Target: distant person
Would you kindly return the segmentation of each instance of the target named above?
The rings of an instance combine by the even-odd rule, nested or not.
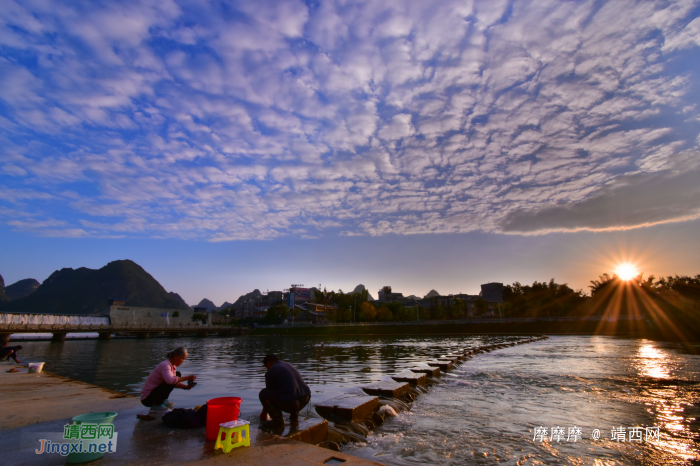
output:
[[[263,410],[260,416],[264,427],[280,427],[285,425],[282,412],[290,413],[290,419],[292,423],[298,422],[299,412],[309,403],[311,393],[309,388],[295,367],[288,363],[280,360],[275,354],[267,354],[263,361],[267,370],[265,377],[266,388],[260,391],[259,398],[263,406]],[[266,420],[269,413],[271,420]]]
[[[142,389],[140,398],[143,405],[152,409],[150,411],[166,411],[172,407],[173,403],[169,402],[168,398],[173,389],[178,388],[189,390],[194,387],[196,376],[192,375],[183,377],[175,368],[179,366],[186,360],[188,353],[184,347],[179,347],[166,355],[168,359],[158,364],[148,377]],[[183,384],[184,380],[188,382],[188,385]]]
[[[22,349],[22,345],[12,346],[6,346],[7,344],[6,342],[0,350],[0,361],[10,360],[8,359],[11,358],[17,363],[21,363],[20,362],[17,357],[17,352]]]

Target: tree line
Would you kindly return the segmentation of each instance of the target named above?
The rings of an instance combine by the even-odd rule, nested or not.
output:
[[[399,303],[383,303],[369,301],[366,289],[359,293],[346,293],[342,291],[314,290],[315,302],[333,307],[324,313],[327,321],[334,322],[404,322],[420,320],[452,320],[487,315],[506,318],[536,318],[583,317],[593,316],[636,317],[658,321],[660,325],[687,326],[700,329],[700,275],[690,276],[645,277],[641,274],[632,280],[624,281],[615,275],[604,274],[589,283],[590,295],[581,290],[575,290],[552,279],[548,282],[534,282],[530,285],[524,285],[518,282],[503,287],[503,303],[487,303],[482,297],[468,303],[461,299],[430,298],[430,307],[409,306]],[[257,321],[267,324],[278,324],[293,314],[284,303],[279,303],[269,309],[265,318]]]

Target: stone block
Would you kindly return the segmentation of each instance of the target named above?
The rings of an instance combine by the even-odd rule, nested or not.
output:
[[[405,370],[391,377],[394,380],[398,382],[406,382],[412,385],[425,385],[427,382],[427,374],[421,373],[417,373],[410,370]]]
[[[441,371],[439,367],[433,367],[426,365],[424,366],[419,366],[409,369],[413,372],[426,374],[429,377],[437,377],[439,376]]]
[[[281,436],[294,440],[295,440],[314,445],[327,440],[328,432],[328,421],[324,419],[316,419],[314,418],[304,419],[300,417],[298,424],[287,425]]]
[[[392,381],[381,381],[362,387],[362,390],[369,395],[376,396],[382,396],[396,398],[408,392],[410,388],[409,383]]]
[[[439,369],[443,371],[448,371],[453,369],[453,363],[450,361],[440,361],[434,360],[436,361],[429,361],[426,363],[430,366],[441,368]]]
[[[370,415],[378,406],[379,402],[378,397],[374,396],[352,395],[344,395],[333,399],[322,402],[316,405],[316,412],[323,417],[328,417],[335,416],[347,420],[361,420]]]

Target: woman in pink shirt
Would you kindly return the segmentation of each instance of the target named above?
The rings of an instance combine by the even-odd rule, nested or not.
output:
[[[179,347],[167,354],[168,359],[158,364],[148,377],[141,391],[141,401],[144,406],[151,408],[151,411],[164,411],[173,406],[167,399],[174,388],[179,388],[187,390],[191,389],[194,385],[195,375],[183,376],[175,369],[184,362],[188,355],[187,351],[184,347]],[[183,384],[184,380],[188,382],[188,385]]]

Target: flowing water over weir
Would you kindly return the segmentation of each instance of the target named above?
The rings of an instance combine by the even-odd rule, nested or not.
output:
[[[636,339],[582,336],[557,336],[516,346],[512,343],[528,341],[529,337],[467,336],[463,337],[346,337],[324,338],[300,337],[195,338],[142,340],[72,341],[61,344],[23,342],[26,361],[46,361],[46,370],[129,393],[137,393],[150,370],[175,346],[187,346],[191,353],[181,372],[198,374],[198,386],[191,392],[175,391],[171,400],[180,406],[200,404],[207,399],[225,395],[242,396],[241,416],[254,422],[260,409],[256,394],[264,384],[263,354],[274,352],[297,366],[312,390],[312,406],[302,414],[309,417],[325,416],[330,422],[327,446],[390,465],[435,464],[694,464],[700,460],[700,358],[681,346]],[[645,427],[658,427],[659,439],[645,440]],[[567,438],[569,428],[582,430],[575,442]],[[635,427],[641,427],[641,441],[631,440]],[[563,429],[563,436],[551,436],[552,428]],[[594,429],[598,429],[601,437],[594,439]]]

